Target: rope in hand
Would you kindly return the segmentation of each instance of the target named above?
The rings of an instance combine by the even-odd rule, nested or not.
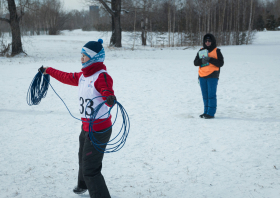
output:
[[[105,105],[106,101],[105,101],[101,103],[95,108],[94,112],[90,115],[89,120],[92,120],[89,125],[89,137],[94,147],[100,152],[104,153],[108,153],[115,152],[121,149],[125,144],[130,128],[130,124],[129,117],[126,111],[123,107],[119,102],[115,100],[113,106],[109,108],[109,111],[97,118],[97,115],[102,106]],[[123,119],[122,126],[120,130],[117,135],[108,142],[107,143],[103,143],[98,140],[94,135],[95,134],[100,134],[105,133],[110,130],[115,123],[117,119],[118,111],[120,111]],[[93,130],[94,121],[102,117],[107,114],[108,114],[108,116],[103,122],[107,120],[109,118],[111,110],[115,105],[117,106],[116,115],[115,119],[111,127],[108,128],[104,131],[98,132]],[[91,101],[87,102],[87,106],[89,105]],[[118,136],[120,136],[119,140],[116,140]],[[123,130],[123,132],[121,136],[120,135]],[[104,147],[107,145],[106,149]],[[99,96],[97,97],[101,97],[103,96]],[[95,98],[91,99],[94,100]],[[100,124],[101,122],[97,123]]]
[[[38,105],[41,101],[42,98],[45,98],[48,90],[50,78],[50,77],[47,73],[42,79],[43,73],[39,71],[35,76],[32,81],[29,87],[27,94],[27,104],[30,106],[34,105]],[[41,80],[43,79],[43,81]],[[42,84],[41,82],[42,81]]]
[[[93,145],[99,152],[104,153],[110,153],[119,151],[125,144],[130,128],[130,123],[128,114],[124,108],[119,102],[115,100],[113,105],[109,109],[106,113],[97,118],[96,118],[99,111],[104,104],[105,106],[106,100],[98,105],[90,116],[88,121],[89,125],[89,137]],[[64,104],[68,111],[71,116],[75,119],[82,121],[82,120],[73,116],[69,109],[61,97],[59,96],[50,83],[50,76],[47,74],[43,74],[43,69],[42,71],[43,65],[33,79],[29,87],[27,94],[27,104],[30,106],[37,105],[41,102],[42,98],[45,98],[46,96],[49,85],[50,85],[52,89]],[[108,142],[101,142],[93,135],[96,134],[105,133],[111,129],[114,125],[117,119],[118,113],[120,110],[123,120],[121,128],[117,135]],[[109,115],[104,121],[97,123],[99,124],[107,120],[110,116],[111,111],[114,106],[117,107],[115,120],[111,126],[104,131],[98,132],[93,130],[94,121],[98,119],[107,114]],[[92,99],[87,103],[86,108],[90,103],[93,100],[99,97],[105,97],[103,96],[99,96]],[[41,83],[42,79],[44,81]]]

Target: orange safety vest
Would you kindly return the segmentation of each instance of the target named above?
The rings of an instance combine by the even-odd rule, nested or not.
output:
[[[219,71],[219,67],[216,66],[210,63],[209,64],[208,66],[201,67],[200,65],[199,70],[199,76],[201,77],[205,77],[209,75],[215,71]],[[209,57],[213,58],[218,59],[217,54],[217,48],[216,48],[213,50],[209,53],[208,52],[208,57]]]

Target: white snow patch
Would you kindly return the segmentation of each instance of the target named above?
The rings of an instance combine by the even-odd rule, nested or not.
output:
[[[221,71],[217,94],[218,104],[216,118],[212,120],[205,120],[198,117],[203,111],[202,97],[197,78],[197,67],[193,67],[193,61],[200,46],[194,49],[182,50],[184,48],[155,48],[136,46],[136,50],[132,51],[133,40],[124,32],[124,45],[122,49],[108,48],[110,35],[97,32],[84,32],[76,30],[71,32],[67,31],[58,36],[36,36],[24,38],[24,48],[28,55],[12,58],[0,57],[0,77],[1,81],[0,108],[0,162],[0,197],[37,198],[41,197],[70,198],[80,197],[72,193],[72,188],[76,185],[78,172],[78,141],[81,123],[70,116],[63,104],[51,89],[38,106],[28,106],[26,102],[26,94],[31,81],[41,65],[50,66],[66,72],[77,72],[81,70],[80,55],[81,48],[88,41],[103,38],[106,54],[105,63],[109,73],[114,78],[114,89],[119,102],[124,106],[130,116],[131,130],[125,147],[117,153],[105,154],[102,171],[113,198],[156,198],[160,197],[177,198],[245,198],[280,198],[280,92],[279,79],[280,69],[279,65],[280,33],[276,31],[258,32],[254,45],[232,46],[224,46],[220,47],[225,59],[225,64]],[[66,86],[51,78],[51,83],[75,116],[79,117],[77,93],[77,87]],[[87,192],[83,197],[89,197]],[[115,128],[114,133],[118,132]]]

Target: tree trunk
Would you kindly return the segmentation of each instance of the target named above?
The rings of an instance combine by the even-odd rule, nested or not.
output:
[[[239,36],[240,38],[239,31],[239,22],[240,18],[239,13],[240,13],[239,11],[240,3],[239,5],[240,1],[241,0],[237,0],[236,14],[237,16],[235,17],[235,21],[236,25],[235,23],[236,27],[236,42],[235,40],[237,46],[238,45],[240,44],[240,40]]]
[[[187,6],[186,7],[186,13],[185,18],[186,22],[185,20],[186,24],[185,22],[186,26],[185,27],[185,31],[187,34],[189,25],[188,22],[189,24],[188,19],[188,14],[189,12]],[[182,31],[183,33],[183,30]]]
[[[142,30],[141,35],[142,45],[145,46],[147,45],[147,41],[146,43],[147,37],[147,29],[148,23],[147,25],[148,21],[146,20],[148,20],[146,16],[146,11],[147,7],[146,2],[145,0],[143,3],[143,10],[141,22],[141,28]]]
[[[121,19],[120,21],[121,13],[121,0],[112,0],[111,3],[111,9],[104,0],[98,0],[104,7],[108,13],[112,16],[112,35],[110,41],[110,46],[121,47],[122,47],[121,41],[122,37],[121,35],[122,31],[121,26]]]
[[[121,47],[122,47],[121,40],[122,36],[121,35],[122,31],[121,26],[120,16],[121,18],[121,0],[112,0],[111,3],[112,9],[114,12],[112,16],[112,34],[110,42],[110,46]]]
[[[227,27],[226,40],[225,45],[229,45],[229,40],[230,30],[229,26],[230,22],[230,18],[228,14],[227,17],[227,23],[226,21]],[[229,11],[230,7],[229,6],[231,5],[229,5],[227,11]],[[225,1],[228,2],[230,4],[231,3],[227,0]]]
[[[175,34],[175,23],[176,19],[175,21],[176,17],[176,9],[174,5],[174,12],[173,25],[173,36],[172,40],[173,38],[172,42],[172,46],[175,47],[175,38],[174,40]]]
[[[209,2],[206,4],[207,8],[207,19],[208,17],[207,21],[208,19],[207,24],[207,33],[211,32],[210,31],[210,26],[211,12],[211,8],[209,4],[211,3]]]
[[[152,23],[150,19],[150,28],[151,42],[151,47],[155,46],[153,44],[153,36],[152,27]]]
[[[191,1],[188,1],[189,9],[189,30],[191,45],[193,46],[194,45],[193,40],[192,25],[193,21],[192,23],[192,12],[191,5]]]
[[[251,0],[251,4],[250,13],[249,21],[248,34],[246,42],[247,45],[249,42],[249,41],[251,34],[251,26],[252,20],[253,6],[253,0]]]
[[[219,15],[218,28],[219,41],[216,43],[219,45],[221,45],[222,41],[222,37],[223,25],[223,21],[222,23],[223,17],[223,12],[222,1],[219,1],[219,6],[218,13]]]
[[[199,44],[201,44],[201,16],[199,12],[199,18],[198,31],[199,36],[198,43]]]
[[[134,21],[134,36],[133,47],[133,51],[134,49],[136,36],[136,12],[137,14],[136,10],[136,6],[134,12],[135,12]]]
[[[146,16],[145,23],[145,35],[144,33],[145,39],[145,43],[147,46],[147,38],[148,24],[148,19]]]
[[[216,33],[216,24],[217,12],[217,8],[215,5],[214,17],[213,28],[213,32],[215,36]]]
[[[21,38],[20,28],[19,23],[20,20],[17,14],[16,7],[14,0],[7,0],[8,2],[8,7],[10,15],[10,24],[12,35],[12,56],[16,55],[23,52]]]
[[[143,46],[146,46],[146,42],[145,31],[145,23],[143,17],[141,20],[141,25],[142,31],[141,35],[142,43]]]
[[[168,5],[168,47],[170,47],[170,41],[171,27],[171,15],[170,6],[170,2]]]
[[[242,27],[242,31],[245,32],[246,26],[245,28],[246,23],[245,19],[246,21],[246,9],[247,5],[246,4],[246,0],[243,0],[243,18]]]
[[[231,0],[231,10],[229,25],[230,23],[229,30],[230,30],[229,33],[229,40],[228,44],[230,45],[232,42],[232,35],[231,37],[233,28],[232,26],[233,20],[233,0]]]
[[[189,25],[191,21],[188,16],[188,15],[190,12],[188,6],[184,7],[186,8],[186,12],[185,19],[186,20],[185,33],[184,35],[188,34],[189,31],[190,33],[189,26]],[[181,46],[183,43],[182,39],[183,40],[182,36],[183,32],[183,28],[182,30],[181,39]],[[184,45],[186,43],[186,39],[184,39]],[[185,3],[188,3],[188,1],[186,0],[187,2]]]
[[[208,34],[207,29],[208,15],[207,17],[208,14],[206,10],[207,8],[208,7],[204,8],[204,13],[205,11],[204,18],[204,30],[203,34],[205,35],[207,32]]]
[[[220,40],[222,46],[224,43],[224,26],[225,14],[226,6],[226,2],[225,0],[224,5],[222,12],[221,28],[221,42]]]

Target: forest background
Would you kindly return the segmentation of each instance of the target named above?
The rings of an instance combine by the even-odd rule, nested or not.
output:
[[[45,35],[58,35],[63,30],[68,30],[81,29],[84,31],[112,31],[110,46],[122,47],[121,36],[121,31],[132,32],[132,39],[141,39],[142,45],[158,46],[162,47],[187,46],[194,46],[201,45],[203,35],[209,32],[215,35],[219,45],[239,45],[252,43],[255,31],[273,30],[280,30],[280,0],[265,1],[261,0],[150,0],[113,0],[109,1],[97,0],[83,0],[84,4],[90,8],[86,10],[66,10],[60,0],[0,0],[0,33],[1,39],[0,44],[0,51],[2,56],[11,51],[10,46],[13,45],[13,55],[23,52],[22,48],[17,45],[21,45],[20,36]],[[4,33],[9,33],[9,36],[13,36],[13,40],[10,41],[4,38]],[[15,6],[14,11],[10,10],[10,4],[14,2]],[[13,14],[10,13],[15,11],[17,15],[12,20]],[[19,28],[12,24],[14,20],[18,24]]]

